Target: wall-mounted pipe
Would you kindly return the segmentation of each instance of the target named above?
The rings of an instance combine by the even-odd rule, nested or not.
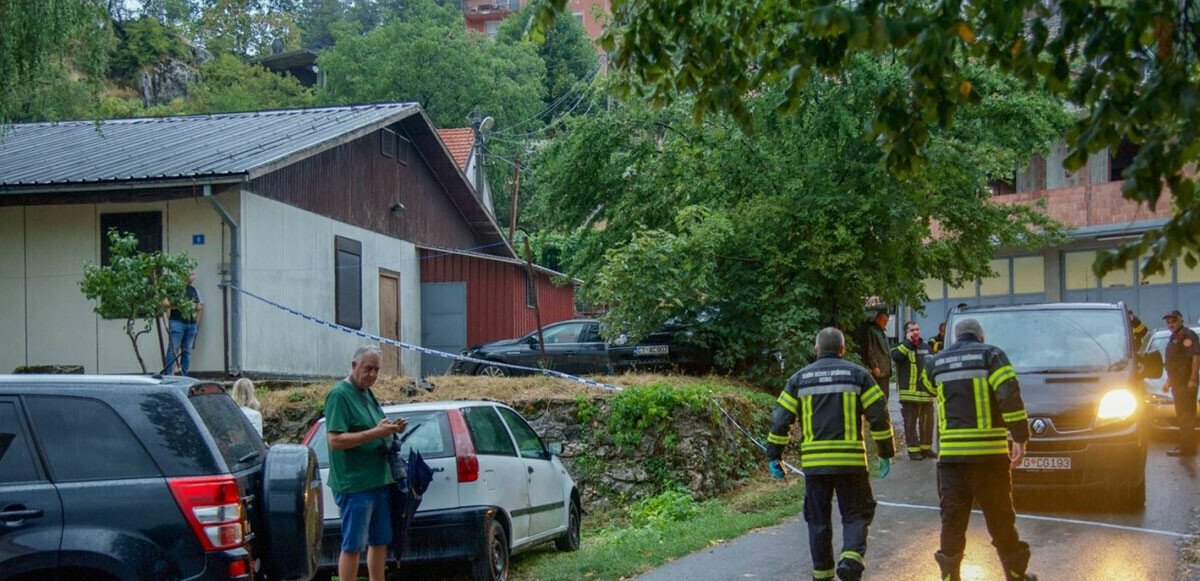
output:
[[[230,293],[229,300],[230,309],[228,318],[230,339],[228,347],[228,358],[230,362],[225,372],[230,375],[239,375],[242,369],[242,356],[241,341],[242,337],[241,302],[241,296],[239,292],[227,289]],[[211,185],[205,184],[203,188],[203,195],[213,206],[230,230],[229,269],[229,282],[241,289],[239,228],[238,223],[213,195]]]

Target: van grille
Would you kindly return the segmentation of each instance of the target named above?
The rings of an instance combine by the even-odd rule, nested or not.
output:
[[[1089,407],[1066,414],[1052,416],[1051,420],[1056,431],[1061,433],[1086,430],[1091,428],[1095,417],[1095,409],[1089,406]]]

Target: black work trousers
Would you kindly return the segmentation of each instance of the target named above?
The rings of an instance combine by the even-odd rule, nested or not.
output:
[[[934,427],[934,411],[932,402],[915,402],[901,401],[901,406],[904,424],[904,429],[907,451],[911,454],[919,451],[927,455],[932,454],[932,443]]]
[[[1015,525],[1015,512],[1013,506],[1010,466],[1006,461],[948,463],[940,461],[937,467],[937,476],[942,523],[940,551],[948,557],[954,558],[962,555],[966,545],[966,534],[973,504],[977,501],[983,512],[987,528],[992,538],[992,543],[1001,557],[1023,550]]]
[[[843,527],[842,558],[864,562],[867,543],[868,528],[874,517],[876,506],[871,490],[868,473],[864,470],[860,473],[816,475],[806,476],[806,486],[804,504],[804,516],[808,525],[810,549],[815,578],[832,578],[835,566],[832,543],[833,532],[832,515],[832,503],[836,494]]]
[[[1172,381],[1172,392],[1178,425],[1180,431],[1179,444],[1180,450],[1190,453],[1196,451],[1195,429],[1197,409],[1197,393],[1187,387],[1186,379],[1182,380],[1183,387],[1177,387],[1175,381]]]

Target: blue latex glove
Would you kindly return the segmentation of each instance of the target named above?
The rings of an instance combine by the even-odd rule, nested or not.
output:
[[[881,458],[879,461],[880,479],[886,478],[890,472],[891,464],[891,460],[886,458]]]
[[[773,460],[769,462],[769,468],[771,473],[774,478],[779,479],[783,479],[785,476],[780,460]]]

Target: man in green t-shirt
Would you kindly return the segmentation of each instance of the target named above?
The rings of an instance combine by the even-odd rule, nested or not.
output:
[[[376,381],[381,364],[381,352],[377,346],[363,346],[355,352],[349,376],[335,385],[326,397],[325,410],[329,452],[329,484],[342,517],[342,540],[338,571],[340,579],[356,579],[361,555],[365,547],[370,581],[384,581],[387,550],[392,538],[389,486],[394,483],[386,457],[387,447],[393,435],[403,433],[408,421],[400,417],[394,421],[387,419],[377,401],[369,389]]]

